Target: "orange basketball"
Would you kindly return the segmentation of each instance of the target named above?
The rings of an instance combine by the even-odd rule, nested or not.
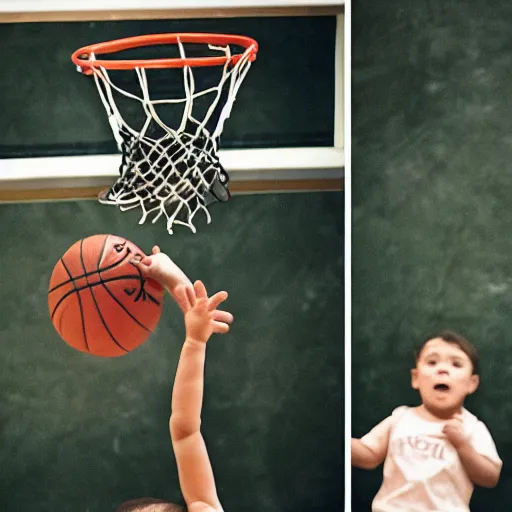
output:
[[[55,266],[50,281],[48,295],[49,309],[52,322],[62,339],[75,349],[98,356],[113,357],[124,355],[142,344],[153,331],[159,320],[162,309],[164,290],[157,282],[142,277],[138,268],[129,261],[136,255],[144,256],[143,251],[134,244],[120,237],[112,235],[95,235],[78,241],[68,249]]]

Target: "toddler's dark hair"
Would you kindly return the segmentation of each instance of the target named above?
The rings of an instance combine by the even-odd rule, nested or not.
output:
[[[116,510],[116,512],[187,512],[186,508],[166,501],[154,498],[139,498],[122,503]]]
[[[435,338],[440,338],[444,341],[458,346],[469,358],[472,364],[473,374],[480,375],[479,360],[477,351],[474,345],[472,345],[469,341],[459,334],[450,330],[444,330],[436,334],[427,337],[418,347],[415,352],[415,361],[417,362],[424,347],[428,342]]]

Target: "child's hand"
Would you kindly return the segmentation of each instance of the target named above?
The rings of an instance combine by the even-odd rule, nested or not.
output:
[[[223,291],[217,293],[208,299],[206,288],[201,281],[196,281],[194,285],[194,290],[186,289],[182,289],[179,293],[188,295],[188,301],[192,306],[185,314],[186,337],[188,339],[206,343],[213,333],[227,333],[234,318],[231,313],[216,309],[220,304],[226,300],[228,296],[227,292]],[[182,298],[183,302],[186,299]]]
[[[159,246],[154,246],[150,255],[138,260],[133,260],[130,262],[139,269],[143,277],[153,279],[168,289],[169,292],[184,313],[188,311],[192,306],[188,299],[189,294],[180,292],[189,288],[193,292],[193,287],[191,282],[179,267],[165,254],[161,252]]]
[[[442,431],[450,442],[457,450],[467,442],[468,437],[465,433],[463,427],[463,417],[461,413],[457,413],[455,416],[446,423]]]

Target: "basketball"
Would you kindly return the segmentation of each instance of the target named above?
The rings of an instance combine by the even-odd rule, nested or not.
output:
[[[104,357],[115,357],[124,355],[145,342],[156,326],[160,318],[163,304],[164,288],[153,280],[143,278],[138,268],[130,262],[135,256],[144,257],[144,252],[133,243],[117,236],[103,234],[89,237],[78,241],[69,248],[56,264],[50,279],[48,295],[49,310],[52,323],[63,340],[76,350]]]

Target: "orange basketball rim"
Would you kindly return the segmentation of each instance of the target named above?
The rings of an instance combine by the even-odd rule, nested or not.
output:
[[[244,54],[235,54],[230,57],[225,56],[151,59],[138,60],[134,59],[128,60],[108,60],[96,59],[96,56],[114,53],[133,48],[166,44],[193,43],[205,44],[216,46],[236,45],[245,48],[249,53],[249,61],[255,61],[258,50],[258,43],[250,37],[239,35],[202,33],[169,33],[138,36],[114,40],[85,46],[75,51],[72,55],[72,60],[84,74],[92,74],[91,68],[103,68],[111,70],[128,70],[138,68],[175,68],[213,66],[222,66],[230,59],[234,65]]]

